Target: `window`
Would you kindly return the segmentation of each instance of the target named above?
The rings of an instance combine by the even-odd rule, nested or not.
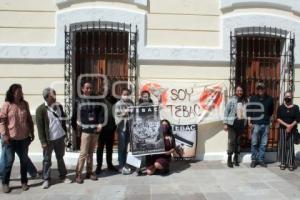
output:
[[[130,25],[116,23],[98,22],[87,22],[70,25],[69,30],[66,27],[65,36],[65,104],[65,109],[68,116],[71,116],[71,111],[74,100],[78,95],[77,86],[77,81],[80,75],[84,74],[105,75],[108,81],[107,85],[110,91],[115,83],[120,81],[120,84],[117,84],[114,91],[116,95],[120,95],[122,87],[132,87],[133,91],[137,91],[135,87],[137,81],[136,68],[136,47],[137,31],[133,32]],[[104,78],[94,77],[87,77],[85,78],[93,83],[95,95],[100,95],[103,93],[104,83]],[[72,134],[71,132],[70,123],[68,123],[68,133],[72,140],[73,148],[74,150],[79,148],[80,139],[79,134]]]
[[[274,119],[276,119],[276,111],[282,99],[282,96],[285,90],[289,89],[293,90],[294,86],[294,77],[293,79],[294,69],[293,63],[294,61],[293,56],[294,38],[292,34],[280,29],[263,27],[253,27],[249,28],[241,28],[235,30],[234,34],[231,34],[231,62],[230,77],[231,95],[234,95],[235,85],[239,84],[243,86],[246,97],[248,97],[255,94],[255,84],[260,81],[265,82],[267,94],[273,97],[275,102],[275,106]],[[268,151],[277,151],[278,133],[277,126],[274,121],[270,129],[269,139],[267,147]],[[241,139],[241,146],[244,151],[249,151],[251,143],[250,136],[250,130],[246,130]]]

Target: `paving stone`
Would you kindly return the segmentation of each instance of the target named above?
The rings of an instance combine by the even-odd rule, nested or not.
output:
[[[165,193],[167,194],[152,194],[151,196],[151,200],[180,200],[181,198],[179,195],[170,193]]]
[[[270,199],[275,200],[300,200],[300,169],[291,172],[287,170],[283,171],[278,168],[277,163],[269,164],[267,168],[256,167],[255,169],[249,168],[248,164],[241,164],[241,166],[231,169],[227,168],[225,163],[214,161],[210,162],[209,161],[189,163],[178,162],[173,166],[171,173],[167,176],[153,175],[155,176],[137,176],[134,174],[126,176],[114,173],[104,170],[100,175],[98,181],[85,180],[83,184],[74,183],[70,184],[61,183],[58,178],[58,172],[56,168],[56,164],[53,165],[52,184],[50,188],[46,190],[41,189],[42,179],[29,179],[30,190],[25,192],[20,188],[21,184],[19,178],[19,166],[15,165],[12,172],[13,179],[11,183],[13,190],[11,194],[4,194],[0,192],[0,200],[29,200],[34,199],[45,200],[49,199],[54,200],[77,200],[81,199],[98,200],[122,200],[126,199],[135,200],[179,200],[183,199],[194,200],[223,200],[266,200]],[[75,165],[70,168],[69,177],[74,178],[74,173]],[[38,162],[39,170],[41,166]]]
[[[232,200],[232,199],[229,195],[228,193],[222,192],[215,192],[213,193],[204,193],[205,198],[208,200]]]
[[[203,194],[201,193],[195,193],[193,194],[189,194],[181,195],[178,197],[182,200],[207,200]]]

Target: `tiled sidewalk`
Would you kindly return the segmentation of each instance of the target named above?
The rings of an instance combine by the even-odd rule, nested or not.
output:
[[[38,200],[77,200],[81,199],[100,200],[104,200],[108,199],[115,200],[123,199],[138,200],[176,200],[180,199],[189,200],[200,200],[204,199],[211,200],[263,200],[300,199],[300,168],[293,172],[287,170],[283,171],[278,168],[276,163],[268,165],[268,169],[259,167],[251,169],[247,163],[233,169],[228,169],[225,164],[217,161],[203,161],[201,162],[192,163],[178,162],[173,164],[171,174],[167,176],[153,175],[155,176],[141,176],[139,177],[134,174],[125,176],[120,174],[112,174],[104,170],[97,182],[87,180],[81,185],[75,183],[69,184],[63,184],[58,182],[56,170],[52,174],[55,184],[46,190],[41,189],[42,180],[38,179],[28,181],[31,186],[29,191],[24,192],[19,188],[14,189],[10,194],[6,194],[0,193],[0,200],[19,200],[23,199]],[[15,165],[12,177],[15,178],[19,176],[19,167]],[[13,180],[10,186],[20,186],[20,180]],[[75,174],[71,172],[71,178]],[[41,164],[38,164],[39,169]]]

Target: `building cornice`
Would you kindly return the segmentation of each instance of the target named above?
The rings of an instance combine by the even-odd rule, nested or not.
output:
[[[298,14],[300,14],[300,1],[298,0],[220,0],[220,10],[224,12],[229,12],[235,9],[242,8],[262,8],[260,7],[266,8],[270,8],[288,11]]]
[[[72,5],[72,4],[80,2],[80,3],[89,2],[92,0],[80,0],[82,1],[74,0],[56,0],[56,4],[58,7],[66,5]],[[147,7],[148,5],[148,0],[119,0],[119,2],[124,2],[130,4],[134,4],[134,5]]]
[[[187,62],[202,63],[213,62],[228,63],[230,60],[230,31],[234,31],[236,28],[258,26],[274,27],[293,32],[296,36],[300,36],[300,22],[293,18],[276,15],[257,13],[247,13],[243,14],[237,13],[232,13],[224,15],[220,17],[220,45],[215,47],[183,46],[157,46],[147,45],[147,12],[138,11],[134,11],[126,9],[106,7],[87,7],[83,8],[79,8],[65,9],[56,13],[56,23],[55,44],[36,44],[32,45],[16,44],[0,44],[0,61],[6,60],[35,60],[60,60],[63,64],[65,48],[64,31],[64,27],[74,23],[99,20],[103,21],[118,22],[130,24],[134,27],[138,27],[138,63],[177,62]],[[296,45],[295,50],[295,63],[300,65],[300,46]],[[296,37],[296,44],[300,44],[300,37]]]

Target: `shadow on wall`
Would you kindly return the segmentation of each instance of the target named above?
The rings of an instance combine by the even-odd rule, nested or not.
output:
[[[198,160],[202,160],[204,159],[205,151],[205,144],[207,140],[213,137],[221,131],[223,130],[223,122],[221,121],[217,121],[215,122],[207,123],[198,125],[198,132],[197,147],[197,151],[196,159]]]

